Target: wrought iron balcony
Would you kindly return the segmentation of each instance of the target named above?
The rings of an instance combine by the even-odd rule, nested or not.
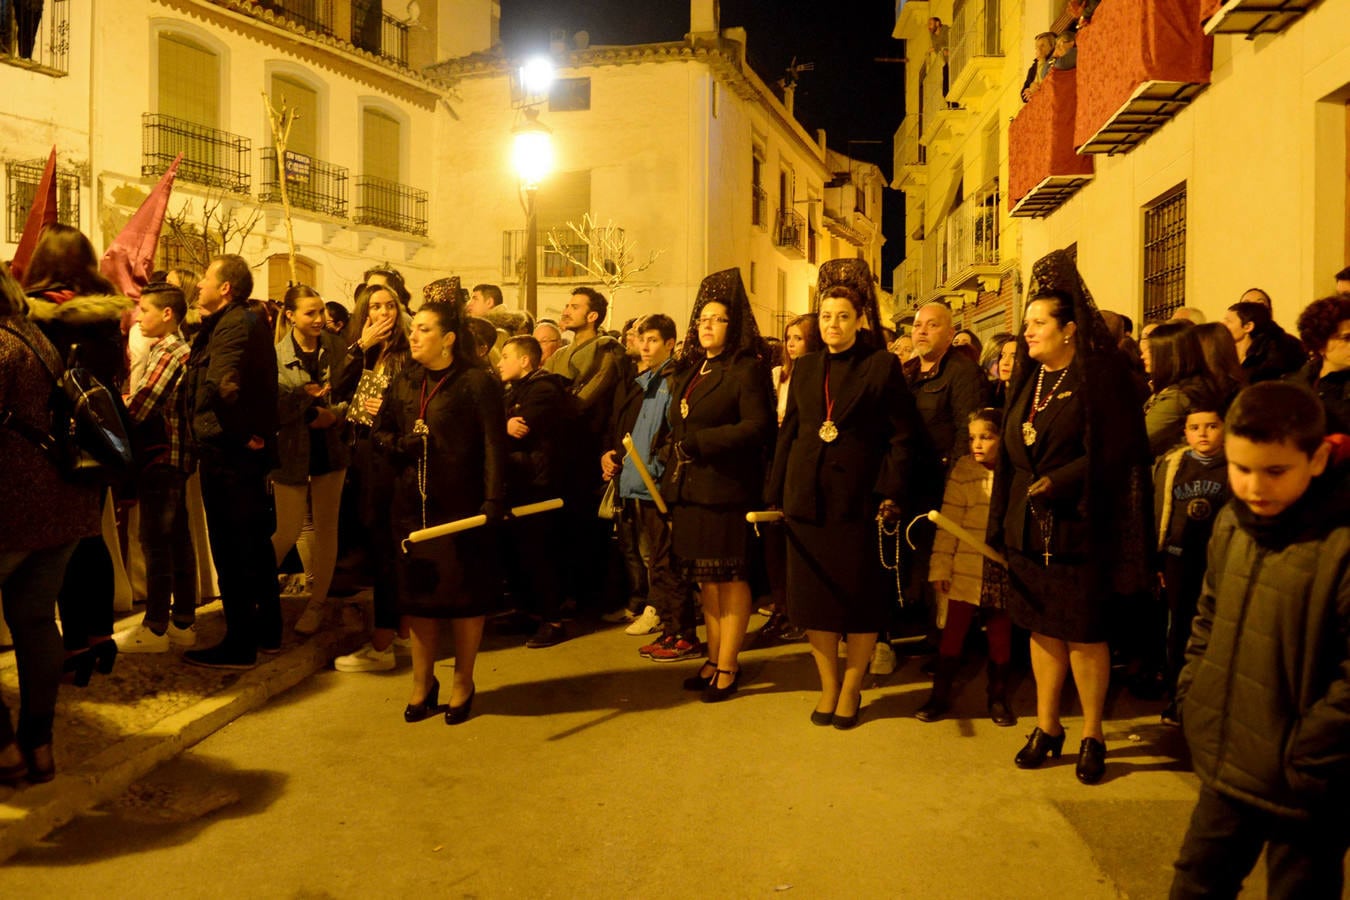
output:
[[[597,270],[613,271],[616,263],[610,256],[624,245],[624,229],[617,227],[597,227],[591,232],[589,243],[566,228],[540,229],[538,237],[536,270],[540,278],[568,281],[593,280]],[[525,229],[503,231],[502,281],[509,283],[519,282],[525,271],[527,236]],[[558,251],[549,246],[549,233],[566,237]]]
[[[805,219],[798,213],[790,209],[779,209],[774,230],[774,244],[790,254],[805,256],[807,248],[807,227]]]
[[[952,277],[962,280],[976,268],[997,266],[1000,262],[999,191],[998,180],[994,179],[966,197],[947,219],[947,233],[949,266]]]
[[[408,24],[385,13],[379,13],[380,17],[377,28],[374,17],[378,11],[378,6],[367,13],[371,16],[369,25],[357,20],[356,12],[359,7],[354,5],[351,41],[354,46],[406,67],[408,63],[408,40],[409,28]]]
[[[333,0],[254,0],[257,6],[267,9],[309,30],[328,35],[334,35],[334,15]]]
[[[11,243],[18,243],[30,210],[33,206],[47,161],[41,158],[33,160],[8,162],[6,166],[8,207],[7,212],[7,240]],[[57,221],[61,224],[79,228],[80,199],[78,174],[58,168],[55,174],[57,191]]]
[[[290,204],[294,207],[339,218],[346,218],[348,198],[347,168],[288,151],[285,162],[285,177]],[[263,202],[281,202],[281,197],[276,148],[271,147],[260,150],[262,178],[258,199]]]
[[[428,192],[385,179],[365,175],[356,177],[357,198],[354,219],[356,224],[372,225],[410,234],[425,236],[427,231]]]
[[[988,86],[985,81],[997,80],[998,71],[1002,66],[1002,56],[1000,17],[1000,0],[972,0],[957,10],[952,24],[948,101],[962,104],[967,98],[980,96]]]
[[[0,42],[0,62],[56,76],[68,75],[69,40],[70,36],[69,15],[69,0],[47,0],[45,8],[40,4],[36,5],[37,22],[32,26],[27,28],[28,17],[34,16],[34,4],[0,3],[0,9],[9,9],[0,25],[5,31],[4,40]]]
[[[176,176],[185,181],[221,189],[233,193],[248,194],[250,190],[251,143],[248,138],[167,115],[145,113],[142,117],[143,144],[141,174],[146,178],[161,176],[179,153],[184,155]]]
[[[920,117],[913,112],[906,116],[893,136],[893,174],[891,187],[903,190],[908,184],[923,184],[924,168],[926,164],[926,148],[920,141]]]
[[[753,185],[752,190],[752,225],[767,229],[769,223],[768,202],[768,193],[761,185]]]

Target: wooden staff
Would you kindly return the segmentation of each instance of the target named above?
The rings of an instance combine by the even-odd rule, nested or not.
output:
[[[962,542],[968,545],[988,559],[1005,567],[1007,566],[1006,559],[989,546],[952,520],[936,510],[931,510],[926,515],[927,519]]]
[[[636,449],[630,433],[623,437],[622,443],[629,457],[633,460],[636,470],[651,496],[659,512],[663,515],[668,514],[668,509],[661,494],[641,456]]]
[[[752,524],[771,523],[781,521],[784,517],[784,513],[780,510],[761,510],[757,511],[751,511],[746,513],[746,521]]]
[[[487,522],[487,516],[479,514],[412,532],[402,543],[403,553],[409,552],[409,545],[427,541],[484,526]],[[558,497],[548,500],[516,507],[509,510],[512,517],[519,518],[558,509],[564,506],[563,500]]]

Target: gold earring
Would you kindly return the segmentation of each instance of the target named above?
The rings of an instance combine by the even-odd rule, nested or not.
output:
[[[441,357],[445,358],[449,357],[450,353],[449,348],[443,347],[441,351]]]

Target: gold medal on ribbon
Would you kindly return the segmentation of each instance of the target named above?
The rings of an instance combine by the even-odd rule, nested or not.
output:
[[[1037,441],[1037,432],[1033,424],[1029,421],[1022,424],[1022,437],[1026,446],[1031,446]]]
[[[412,432],[416,435],[421,435],[429,433],[429,430],[424,420],[419,418],[414,421]]]
[[[687,419],[689,415],[690,407],[689,403],[687,399],[682,399],[680,403],[680,413],[682,418]]]
[[[839,433],[837,427],[833,421],[827,419],[821,426],[818,432],[820,439],[826,443],[830,443],[837,439]]]

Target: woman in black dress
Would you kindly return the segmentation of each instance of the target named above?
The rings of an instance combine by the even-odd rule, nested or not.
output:
[[[753,600],[750,587],[749,528],[744,515],[760,505],[766,453],[773,434],[775,415],[771,397],[767,350],[759,333],[737,268],[707,276],[700,285],[682,355],[682,370],[673,379],[670,417],[673,452],[663,475],[662,492],[672,508],[672,551],[682,577],[698,583],[707,633],[708,658],[698,673],[685,681],[686,689],[702,690],[705,703],[726,700],[739,686],[738,655],[744,642]]]
[[[767,499],[785,511],[788,549],[787,599],[789,620],[805,628],[821,681],[821,694],[810,718],[814,724],[846,729],[857,724],[862,685],[879,631],[887,626],[889,594],[877,550],[879,518],[898,521],[915,477],[926,471],[940,479],[931,447],[896,356],[886,352],[879,331],[860,327],[872,312],[854,288],[839,285],[823,289],[818,316],[825,350],[802,357],[797,363],[774,458]],[[840,635],[846,636],[847,652],[843,678],[838,671],[837,649]]]
[[[1108,618],[1113,597],[1137,594],[1148,585],[1147,548],[1151,505],[1148,473],[1151,461],[1143,417],[1130,384],[1128,368],[1068,255],[1059,250],[1036,263],[1019,356],[1010,388],[1003,445],[990,508],[990,543],[1007,548],[1011,612],[1014,622],[1031,632],[1031,661],[1037,688],[1037,726],[1014,761],[1020,768],[1033,768],[1062,752],[1065,735],[1060,720],[1060,694],[1071,668],[1083,710],[1083,735],[1076,772],[1080,782],[1095,783],[1104,773],[1105,757],[1102,718],[1109,678]]]
[[[392,521],[396,543],[412,531],[483,513],[491,525],[505,519],[506,432],[501,388],[495,377],[479,363],[456,284],[442,291],[446,278],[427,286],[427,298],[414,317],[409,341],[412,360],[389,386],[373,430],[375,447],[388,455],[396,472]],[[449,725],[467,720],[475,690],[473,671],[487,613],[497,592],[495,536],[491,528],[479,528],[411,546],[396,559],[400,612],[406,616],[412,637],[413,685],[404,720],[418,722],[440,711],[438,681],[433,674],[441,620],[450,619],[454,634],[455,661],[454,680],[444,718]]]

